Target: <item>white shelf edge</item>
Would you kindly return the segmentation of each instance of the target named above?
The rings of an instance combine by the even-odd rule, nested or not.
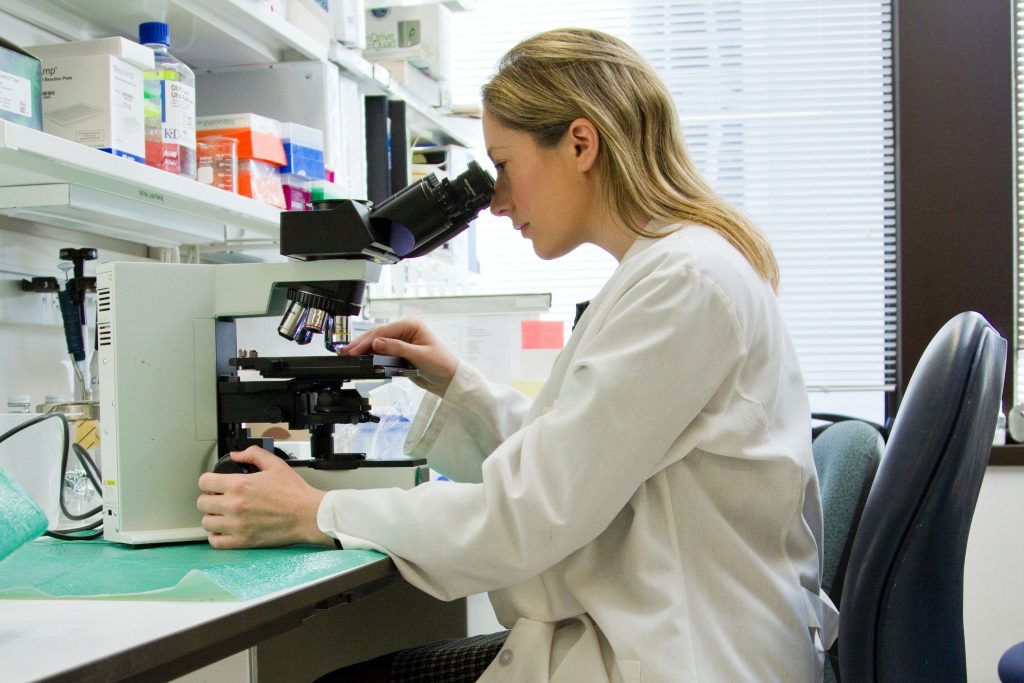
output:
[[[166,245],[180,235],[181,243],[208,242],[213,238],[227,239],[247,235],[276,239],[279,235],[279,209],[248,198],[153,168],[10,122],[0,121],[0,175],[12,170],[12,175],[25,174],[22,182],[4,181],[8,189],[17,186],[52,186],[54,193],[53,207],[64,207],[60,212],[65,221],[55,218],[53,224],[64,227],[73,219],[74,204],[60,187],[83,188],[77,195],[90,197],[92,206],[98,204],[98,198],[113,195],[122,223],[129,222],[134,214],[138,229],[132,236],[134,241],[146,243],[147,229],[159,214],[160,225],[149,232],[156,245]],[[4,212],[11,216],[20,211],[25,218],[35,213],[44,220],[48,210],[36,192],[25,190],[25,206],[8,206]],[[125,237],[122,230],[96,224],[92,230],[100,234]],[[88,230],[90,209],[82,211],[80,219],[87,222],[75,229]],[[221,234],[215,235],[213,225],[222,225]],[[180,217],[181,225],[172,229],[175,217]]]
[[[495,294],[425,297],[379,298],[368,297],[365,308],[369,316],[377,318],[392,319],[410,315],[469,315],[492,314],[513,314],[550,311],[551,294],[544,292],[530,293]]]

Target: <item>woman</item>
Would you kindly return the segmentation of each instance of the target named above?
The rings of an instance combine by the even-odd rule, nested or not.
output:
[[[337,539],[346,548],[375,548],[389,553],[408,582],[443,600],[489,590],[498,619],[512,631],[480,681],[817,681],[821,678],[822,645],[831,643],[835,611],[820,591],[821,507],[811,453],[809,407],[798,363],[776,303],[776,262],[762,234],[711,191],[687,159],[671,97],[650,66],[622,41],[594,30],[557,30],[530,38],[508,52],[483,92],[483,134],[498,173],[491,212],[509,218],[542,259],[554,259],[590,242],[617,258],[619,267],[585,312],[533,404],[513,390],[488,383],[476,370],[452,356],[416,319],[384,325],[355,340],[345,352],[402,356],[423,373],[420,382],[428,391],[407,442],[407,453],[429,457],[432,467],[455,481],[424,484],[411,490],[315,491],[271,455],[252,449],[233,457],[260,466],[262,482],[239,486],[239,475],[203,475],[200,503],[211,544],[220,548]],[[243,497],[253,513],[231,514]]]

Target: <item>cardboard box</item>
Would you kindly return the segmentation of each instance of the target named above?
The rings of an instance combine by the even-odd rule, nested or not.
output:
[[[450,38],[450,10],[442,4],[428,4],[413,6],[369,9],[366,14],[366,46],[362,56],[371,61],[408,61],[427,72],[430,76],[439,81],[449,80],[451,73]]]
[[[286,122],[282,124],[282,135],[286,156],[286,164],[281,167],[280,171],[282,175],[292,174],[310,179],[324,179],[325,173],[322,131],[296,123]]]
[[[9,121],[39,130],[43,130],[42,107],[42,71],[41,62],[34,56],[10,42],[0,38],[0,119]]]
[[[318,42],[326,46],[333,37],[333,27],[328,12],[327,7],[316,0],[287,0],[286,7],[286,20],[291,24],[305,33]]]
[[[346,104],[340,100],[340,81],[354,82],[339,74],[338,67],[331,62],[279,62],[273,65],[251,65],[236,67],[222,67],[197,74],[197,109],[200,116],[212,115],[218,112],[249,111],[284,122],[292,122],[322,131],[324,166],[332,172],[342,167],[343,137],[353,133],[352,128],[362,125],[362,121],[350,122],[346,112]],[[365,147],[360,145],[359,152],[365,160]],[[357,92],[358,106],[361,111],[362,99]]]
[[[328,0],[328,7],[335,40],[348,47],[356,49],[364,49],[366,45],[365,0]]]
[[[154,69],[154,54],[152,49],[133,41],[120,37],[110,37],[92,40],[67,42],[32,46],[26,49],[42,60],[51,57],[83,57],[101,55],[108,55],[128,62],[144,70]]]
[[[34,46],[30,49],[41,59],[43,66],[44,131],[51,134],[142,163],[145,161],[144,102],[144,71],[154,67],[153,50],[120,37],[95,40]]]
[[[238,140],[237,156],[239,160],[254,159],[269,162],[281,166],[287,163],[282,139],[280,122],[270,118],[252,113],[244,113],[197,117],[197,139],[218,136],[232,137]]]
[[[272,206],[283,209],[287,207],[278,166],[274,163],[257,159],[248,158],[238,160],[238,193],[252,198]]]

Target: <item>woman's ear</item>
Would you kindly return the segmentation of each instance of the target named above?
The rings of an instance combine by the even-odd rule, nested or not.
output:
[[[586,118],[578,118],[570,123],[568,131],[568,138],[574,149],[577,167],[582,172],[588,171],[596,164],[600,143],[600,137],[596,126]]]

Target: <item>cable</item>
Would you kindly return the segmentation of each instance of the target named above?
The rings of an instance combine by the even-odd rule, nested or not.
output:
[[[71,446],[95,490],[102,495],[102,487],[100,483],[100,474],[97,466],[91,455],[81,444],[74,442]]]
[[[45,533],[46,536],[62,540],[72,541],[83,540],[92,540],[100,538],[104,533],[101,531],[86,535],[74,535],[80,532],[88,531],[102,527],[102,519],[85,526],[68,529],[62,529],[58,531],[47,530]]]
[[[62,452],[60,472],[58,502],[62,513],[68,518],[75,521],[82,521],[94,516],[102,511],[102,504],[82,514],[71,513],[67,507],[64,495],[70,444],[69,423],[66,416],[59,412],[51,412],[31,418],[0,435],[0,444],[25,429],[51,418],[60,419],[62,428]],[[102,495],[102,488],[99,483],[98,470],[90,455],[76,442],[73,449],[88,477],[98,494]],[[103,520],[98,520],[88,525],[69,530],[47,531],[46,535],[65,540],[91,540],[101,536],[102,532],[85,536],[74,536],[63,532],[74,532],[91,530],[100,527]]]

